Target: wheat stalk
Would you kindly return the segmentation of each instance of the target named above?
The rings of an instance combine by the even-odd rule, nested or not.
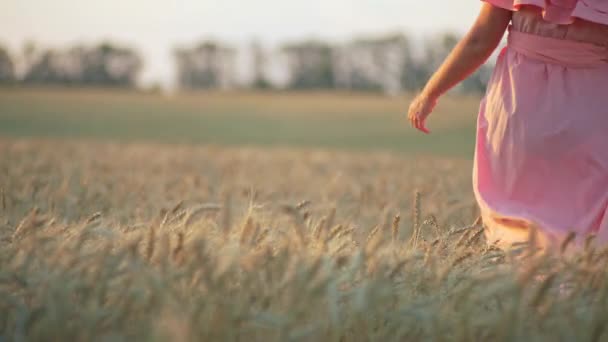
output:
[[[421,211],[421,196],[420,192],[416,190],[414,194],[413,211],[412,217],[413,219],[413,233],[411,243],[414,247],[418,245],[418,242],[420,234],[421,227],[420,223]]]
[[[394,218],[392,224],[392,239],[393,243],[397,243],[399,239],[399,225],[401,217],[398,213]]]

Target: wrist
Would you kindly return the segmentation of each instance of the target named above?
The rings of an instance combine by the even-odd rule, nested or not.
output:
[[[432,102],[437,102],[439,98],[441,95],[438,93],[429,89],[425,88],[426,89],[423,89],[420,95],[428,100]]]

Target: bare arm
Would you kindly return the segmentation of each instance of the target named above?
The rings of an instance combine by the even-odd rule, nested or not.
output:
[[[485,3],[474,25],[467,34],[456,46],[441,66],[428,82],[423,91],[431,98],[438,98],[478,69],[489,57],[499,44],[511,19],[511,12]]]
[[[485,3],[482,8],[475,23],[466,35],[456,46],[440,67],[430,79],[419,96],[413,102],[410,108],[409,118],[413,126],[428,133],[424,125],[424,121],[431,112],[438,98],[478,69],[489,57],[499,44],[511,19],[511,12]]]

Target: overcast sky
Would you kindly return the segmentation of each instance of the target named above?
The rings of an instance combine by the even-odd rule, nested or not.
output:
[[[171,48],[177,44],[187,44],[202,38],[224,39],[238,45],[257,38],[273,45],[287,39],[315,37],[337,40],[342,40],[354,35],[363,33],[372,34],[400,30],[418,36],[438,31],[451,30],[463,32],[470,26],[481,4],[478,0],[273,0],[0,0],[0,44],[7,45],[12,51],[19,51],[25,40],[32,40],[43,45],[62,46],[72,43],[98,41],[108,39],[137,47],[146,56],[146,69],[143,77],[148,82],[159,79],[165,81],[172,77]]]

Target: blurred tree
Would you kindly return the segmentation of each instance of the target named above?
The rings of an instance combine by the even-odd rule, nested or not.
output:
[[[403,64],[403,69],[401,83],[404,90],[411,92],[415,92],[419,90],[423,87],[430,76],[430,68],[425,64],[424,60],[420,61],[410,57]]]
[[[414,68],[417,81],[421,81],[417,88],[421,88],[436,69],[440,66],[460,40],[460,37],[452,33],[446,33],[436,37],[436,39],[427,43],[423,60],[418,63]],[[474,73],[456,87],[455,91],[463,93],[481,93],[485,92],[486,87],[492,68],[487,64],[482,66]]]
[[[131,86],[135,85],[139,71],[140,71],[143,63],[141,58],[133,50],[126,48],[114,46],[108,43],[104,43],[91,50],[76,48],[69,52],[71,56],[75,56],[74,61],[80,60],[82,68],[81,71],[82,83],[87,84],[100,84],[118,86]]]
[[[251,44],[250,49],[252,56],[252,70],[253,76],[251,86],[256,89],[268,89],[272,88],[272,83],[267,79],[268,56],[267,52],[262,44],[259,41],[255,40]]]
[[[328,44],[317,41],[306,41],[287,44],[282,47],[283,52],[287,58],[288,64],[289,81],[288,86],[293,89],[329,89],[335,87],[335,82],[333,54],[334,48]]]
[[[454,47],[459,42],[459,37],[452,33],[445,33],[434,37],[426,41],[422,48],[423,52],[421,58],[417,59],[412,59],[407,66],[406,76],[404,80],[404,87],[411,91],[416,91],[421,89],[432,75],[436,71],[446,58]]]
[[[489,80],[493,70],[492,66],[487,63],[481,66],[478,70],[462,82],[460,86],[461,91],[465,93],[476,93],[481,94],[485,93],[487,86]]]
[[[54,61],[56,58],[56,51],[48,50],[39,53],[34,50],[29,50],[28,60],[33,64],[27,65],[27,70],[23,79],[24,83],[40,84],[47,83],[62,83],[62,77],[60,71],[54,67]]]
[[[235,61],[236,53],[234,49],[212,41],[205,41],[191,48],[180,48],[175,50],[175,56],[177,67],[177,80],[179,87],[186,89],[208,89],[217,88],[226,89],[234,86],[235,66]]]
[[[75,46],[65,50],[49,50],[39,51],[32,46],[27,49],[26,59],[27,69],[23,80],[25,83],[44,84],[83,85],[94,85],[120,87],[131,87],[135,86],[137,78],[142,66],[142,61],[138,54],[130,48],[120,47],[108,43],[104,43],[93,47]]]
[[[335,67],[336,83],[338,87],[342,88],[362,90],[379,90],[389,94],[396,94],[402,90],[402,84],[401,80],[405,71],[404,65],[411,59],[409,42],[406,36],[402,34],[395,34],[376,38],[355,40],[337,50]]]
[[[0,46],[0,84],[7,84],[15,82],[15,69],[14,64],[8,52],[5,48]]]
[[[426,55],[425,58],[430,67],[434,70],[438,68],[457,44],[461,38],[459,36],[453,33],[448,33],[438,35],[435,39],[430,41],[427,45]]]
[[[312,40],[289,43],[282,46],[278,56],[273,54],[258,41],[253,41],[247,51],[250,55],[252,78],[247,86],[262,89],[272,88],[271,75],[276,85],[286,83],[287,87],[294,89],[349,89],[371,91],[381,91],[388,94],[396,94],[404,90],[418,91],[447,56],[460,39],[457,35],[450,33],[438,35],[423,44],[417,59],[409,37],[401,33],[380,36],[358,38],[344,44],[334,45],[319,41]],[[40,49],[32,42],[25,44],[21,60],[15,65],[6,51],[0,48],[0,83],[16,79],[16,74],[23,75],[23,82],[33,84],[95,85],[125,87],[135,87],[143,62],[137,52],[130,48],[107,43],[91,46],[79,45],[64,49]],[[237,85],[236,50],[220,42],[207,40],[193,46],[175,49],[174,54],[177,70],[177,86],[186,89],[228,89]],[[491,72],[490,66],[485,65],[463,82],[455,90],[463,92],[480,93],[484,91]],[[271,60],[285,62],[285,68],[280,70],[281,64],[270,66]],[[247,79],[241,79],[238,84],[246,83]]]
[[[397,94],[404,90],[417,91],[423,87],[434,71],[438,68],[461,38],[453,33],[441,34],[425,42],[420,58],[414,58],[412,45],[406,35],[399,33],[371,38],[359,38],[343,45],[332,46],[318,41],[307,41],[285,45],[282,50],[287,56],[290,79],[289,86],[294,89],[325,89],[332,88],[371,91],[381,91],[387,94]],[[491,69],[487,64],[460,84],[455,90],[460,92],[475,93],[483,93]]]
[[[26,41],[23,47],[22,51],[23,61],[26,65],[26,66],[33,65],[38,54],[38,49],[36,43],[32,41]]]

